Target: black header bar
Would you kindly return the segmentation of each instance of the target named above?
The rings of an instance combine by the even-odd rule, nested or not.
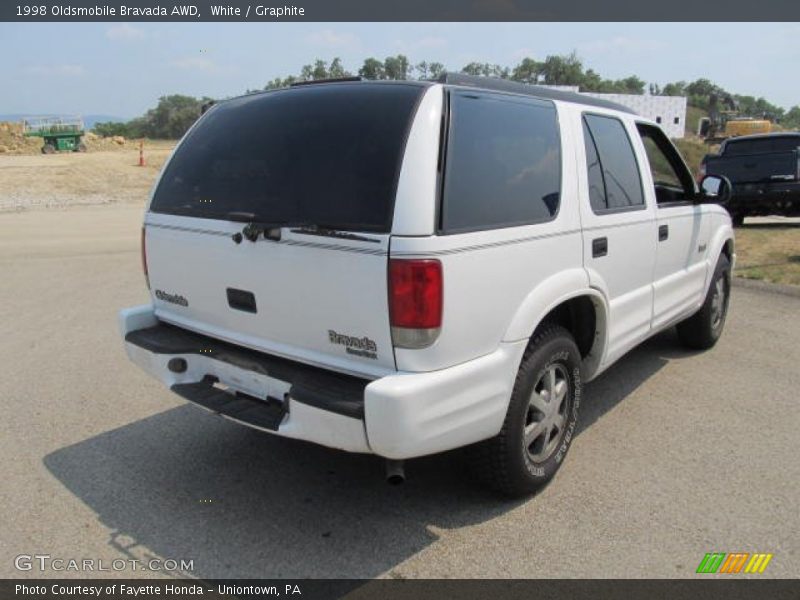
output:
[[[144,22],[148,21],[221,22],[260,22],[279,21],[342,22],[593,22],[601,21],[628,22],[658,21],[669,22],[738,21],[743,22],[800,21],[800,2],[796,0],[703,0],[549,0],[284,0],[228,0],[217,2],[197,0],[184,4],[146,0],[134,0],[109,2],[86,0],[59,1],[49,0],[8,0],[0,3],[0,21],[37,22]],[[709,29],[708,35],[724,35],[724,31]]]
[[[325,600],[343,598],[358,600],[376,598],[383,600],[470,600],[474,599],[509,600],[551,599],[590,600],[645,598],[649,600],[763,600],[796,600],[800,591],[800,580],[768,580],[733,576],[725,579],[700,577],[686,580],[460,580],[254,580],[111,579],[0,579],[0,597],[4,600],[20,599],[37,600],[85,600],[90,597],[108,600],[139,600],[166,599],[179,600],[205,598],[212,600],[272,600],[276,598],[304,600]]]

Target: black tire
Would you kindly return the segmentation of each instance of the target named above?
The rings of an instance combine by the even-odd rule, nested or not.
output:
[[[87,151],[87,147],[85,143],[81,142],[75,147],[75,152],[79,152],[83,153]]]
[[[702,350],[708,349],[714,346],[722,334],[727,314],[730,295],[731,275],[730,263],[726,255],[721,255],[719,259],[704,302],[699,311],[692,316],[677,325],[677,333],[682,344],[688,348]]]
[[[743,226],[744,222],[744,215],[740,214],[732,214],[731,217],[733,226],[738,228],[739,227]]]
[[[523,356],[515,382],[503,427],[498,435],[471,448],[470,462],[479,479],[504,495],[515,497],[530,495],[545,486],[554,476],[563,462],[576,431],[581,395],[581,356],[573,338],[566,329],[557,325],[546,325],[531,340]],[[556,392],[557,403],[549,404],[553,397],[544,387],[551,381],[557,382],[549,388],[556,391],[563,381],[566,387],[559,401],[560,392]],[[535,436],[537,429],[544,430],[527,446],[525,438],[526,426]],[[535,407],[533,402],[545,404],[552,411],[549,415]],[[550,380],[550,373],[555,373],[554,380]]]
[[[48,143],[43,146],[41,150],[43,154],[52,154],[56,152],[56,147],[51,144]]]

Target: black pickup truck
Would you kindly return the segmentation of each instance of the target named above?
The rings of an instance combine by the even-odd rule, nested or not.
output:
[[[746,216],[764,216],[769,215],[800,216],[800,132],[743,136],[727,139],[721,144],[718,155],[710,154],[704,157],[700,171],[701,177],[705,175],[721,175],[728,178],[732,185],[731,199],[727,206],[735,226],[740,226]]]

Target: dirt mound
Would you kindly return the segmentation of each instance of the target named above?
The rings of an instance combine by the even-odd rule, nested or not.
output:
[[[29,154],[39,152],[42,145],[41,140],[36,138],[26,138],[22,132],[22,124],[19,122],[0,122],[0,154]]]
[[[40,154],[43,142],[41,138],[23,136],[22,122],[0,122],[0,155],[7,154],[19,155]],[[105,138],[88,131],[84,136],[83,140],[87,147],[88,151],[102,151],[129,148],[138,143],[138,140],[129,140],[120,136]]]

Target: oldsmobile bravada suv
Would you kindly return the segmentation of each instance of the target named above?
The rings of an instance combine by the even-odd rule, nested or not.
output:
[[[119,320],[129,358],[182,397],[224,417],[273,434],[389,459],[397,474],[401,460],[470,445],[479,474],[499,491],[514,495],[531,493],[554,476],[575,437],[583,386],[644,339],[676,324],[681,341],[694,348],[711,348],[725,324],[734,251],[730,217],[718,204],[730,191],[725,178],[710,178],[698,188],[680,155],[658,125],[618,105],[586,96],[495,80],[448,74],[435,82],[323,81],[231,99],[213,106],[185,135],[157,181],[143,221],[142,255],[151,295],[150,304],[122,310]]]

